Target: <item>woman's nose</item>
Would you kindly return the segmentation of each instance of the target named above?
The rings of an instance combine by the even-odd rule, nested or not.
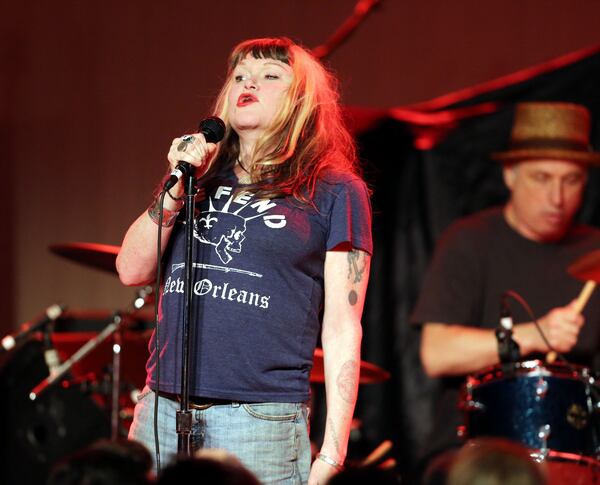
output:
[[[255,89],[257,88],[257,84],[254,78],[255,77],[249,76],[245,78],[244,87],[247,89]]]

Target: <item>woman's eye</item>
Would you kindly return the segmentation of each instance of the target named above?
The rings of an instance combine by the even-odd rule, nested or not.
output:
[[[264,78],[272,80],[279,79],[279,76],[275,74],[266,74]]]
[[[234,77],[234,80],[237,82],[242,82],[246,80],[248,78],[244,75],[239,74]]]

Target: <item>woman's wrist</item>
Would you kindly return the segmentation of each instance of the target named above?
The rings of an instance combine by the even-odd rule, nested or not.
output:
[[[162,227],[169,227],[173,226],[180,212],[184,205],[184,197],[178,194],[178,192],[182,192],[181,184],[179,184],[164,193],[162,208]],[[147,211],[150,218],[155,224],[159,225],[161,221],[160,201],[164,186],[170,175],[168,172],[155,190],[154,199]]]
[[[343,461],[338,461],[334,459],[328,455],[323,453],[317,453],[316,458],[334,468],[338,470],[342,470],[344,468],[343,463]]]

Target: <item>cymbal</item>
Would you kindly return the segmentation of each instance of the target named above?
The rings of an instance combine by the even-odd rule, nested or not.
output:
[[[81,242],[70,242],[66,243],[54,244],[49,246],[49,250],[53,253],[75,262],[91,267],[116,274],[115,260],[120,248],[119,246],[95,243]]]
[[[364,361],[360,361],[360,371],[359,384],[365,384],[378,383],[389,379],[390,373],[371,363]],[[313,368],[312,369],[310,378],[310,382],[317,383],[325,383],[323,356],[323,350],[320,348],[316,348],[314,354]]]
[[[597,249],[582,255],[569,265],[567,269],[568,273],[575,278],[584,281],[591,281],[600,282],[600,249]]]

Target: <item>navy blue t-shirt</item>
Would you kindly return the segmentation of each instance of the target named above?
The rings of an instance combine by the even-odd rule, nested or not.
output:
[[[236,192],[237,179],[232,175],[208,190],[204,199],[197,201],[194,234],[194,268],[192,344],[194,351],[190,375],[190,395],[253,402],[303,402],[309,398],[309,376],[320,325],[319,317],[324,295],[324,254],[341,243],[347,243],[370,254],[372,250],[370,201],[365,183],[356,176],[345,174],[328,174],[317,183],[313,208],[288,197],[265,200],[248,193]],[[165,270],[159,310],[160,354],[160,390],[173,393],[180,392],[182,322],[184,309],[185,237],[184,224],[177,221],[164,258]],[[156,390],[154,334],[149,345],[151,354],[147,364],[147,385]]]

